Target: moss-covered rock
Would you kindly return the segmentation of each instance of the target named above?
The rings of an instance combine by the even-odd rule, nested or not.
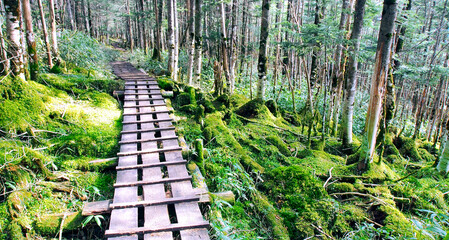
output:
[[[173,91],[174,87],[175,89],[175,84],[172,80],[165,78],[161,77],[157,79],[158,85],[160,88],[166,91]]]
[[[274,116],[278,116],[279,113],[278,108],[276,102],[273,100],[269,100],[265,102],[265,104],[269,110]]]
[[[237,112],[236,113],[241,116],[248,118],[252,118],[261,117],[267,116],[267,112],[268,114],[269,112],[268,108],[265,105],[263,100],[257,99],[255,99],[248,102],[235,111]]]
[[[401,234],[402,236],[406,236],[410,237],[414,236],[415,230],[411,222],[407,219],[403,213],[396,208],[390,205],[381,205],[375,213],[375,221],[381,224],[390,229],[394,230],[397,234]]]
[[[195,114],[197,110],[197,107],[199,106],[192,104],[186,104],[188,105],[184,105],[178,109],[181,111],[189,114]]]
[[[398,148],[403,157],[408,157],[413,161],[418,162],[423,160],[418,150],[418,147],[415,140],[413,138],[403,137],[405,136],[401,136],[399,137],[394,139],[393,141],[394,145]]]
[[[222,120],[222,116],[220,112],[215,112],[217,113],[207,115],[205,119],[205,126],[203,130],[203,134],[207,141],[211,141],[213,138],[221,147],[229,147],[233,149],[241,161],[244,166],[254,171],[259,172],[263,172],[264,168],[259,164],[249,157],[247,153],[233,136]]]
[[[266,140],[278,148],[279,151],[285,156],[290,156],[291,154],[291,152],[288,147],[284,142],[282,139],[277,136],[273,135],[271,135],[267,137]]]
[[[352,192],[356,191],[356,189],[353,184],[344,182],[340,182],[342,183],[336,183],[329,185],[328,190],[329,193],[337,193]]]
[[[60,231],[62,221],[64,220],[62,227],[63,231],[74,230],[81,227],[83,219],[81,212],[76,213],[58,214],[52,214],[40,216],[36,222],[35,226],[35,230],[42,234],[51,236],[56,234]]]
[[[180,107],[191,104],[191,100],[190,95],[189,93],[183,93],[179,94],[176,98],[176,104]]]

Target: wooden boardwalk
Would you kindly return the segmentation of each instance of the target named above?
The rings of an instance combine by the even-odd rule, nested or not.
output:
[[[125,62],[113,62],[114,73],[125,81],[123,127],[121,135],[120,148],[113,202],[110,206],[112,209],[109,229],[105,233],[105,237],[111,240],[121,240],[180,239],[184,240],[209,239],[208,230],[209,223],[203,219],[198,203],[199,198],[192,187],[191,180],[181,153],[181,149],[164,100],[156,80]]]

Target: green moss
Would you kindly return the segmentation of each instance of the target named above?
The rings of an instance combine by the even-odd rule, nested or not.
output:
[[[339,156],[329,154],[323,151],[319,151],[315,150],[306,149],[297,153],[297,159],[292,159],[293,161],[292,163],[298,164],[308,168],[313,169],[319,174],[327,174],[330,168],[334,167],[334,174],[346,175],[344,168],[345,159]]]
[[[46,235],[54,235],[58,233],[60,229],[62,221],[64,217],[64,214],[49,214],[51,215],[46,215],[39,217],[35,225],[35,230],[40,233]],[[62,227],[64,231],[74,230],[78,228],[82,225],[83,218],[80,212],[78,213],[71,213],[65,216],[64,223]]]
[[[315,150],[322,151],[323,151],[325,146],[325,142],[320,139],[312,139],[311,144],[311,148]]]
[[[197,104],[196,99],[196,97],[195,88],[191,87],[192,86],[187,86],[186,89],[186,93],[188,93],[190,98],[190,104],[195,105]]]
[[[278,214],[275,208],[273,207],[265,196],[257,193],[253,195],[253,200],[256,207],[266,218],[270,224],[273,232],[273,236],[277,239],[284,240],[290,239],[286,227],[284,226],[282,217]]]
[[[176,104],[181,107],[187,105],[191,104],[191,100],[190,95],[189,93],[183,93],[179,94],[176,98]]]
[[[50,72],[56,74],[60,74],[64,72],[64,68],[59,65],[54,65],[50,70]]]
[[[353,184],[344,182],[340,183],[336,183],[329,185],[328,190],[329,193],[337,193],[352,192],[356,191],[356,189]]]
[[[244,166],[254,171],[260,172],[264,171],[263,167],[256,162],[248,156],[248,154],[236,140],[232,134],[222,121],[222,115],[218,112],[213,114],[207,115],[204,122],[205,126],[203,130],[203,134],[207,141],[215,140],[220,146],[224,147],[228,147],[232,149],[238,156]]]
[[[434,155],[430,154],[427,150],[422,148],[418,148],[418,150],[419,154],[424,161],[429,162],[434,162],[436,158],[435,157]]]
[[[405,157],[409,157],[412,161],[418,162],[423,160],[418,150],[418,149],[417,145],[414,139],[406,137],[401,136],[393,140],[395,146],[399,149],[400,153]]]
[[[245,104],[247,101],[248,103],[248,97],[247,99],[244,95],[238,94],[233,94],[229,99],[230,106],[232,106],[234,108],[238,108]]]
[[[241,116],[248,118],[263,118],[267,119],[267,116],[273,116],[265,105],[263,100],[257,99],[255,99],[248,102],[235,111],[237,112],[236,113]],[[268,119],[273,119],[273,117],[269,117]]]
[[[291,152],[288,147],[284,142],[282,139],[277,136],[273,135],[271,135],[266,138],[268,142],[269,142],[278,148],[279,151],[285,156],[290,156],[291,154]]]
[[[274,116],[278,116],[279,113],[278,108],[276,102],[273,100],[269,100],[265,102],[265,104],[269,110]]]
[[[22,229],[17,221],[12,221],[12,222],[8,224],[7,229],[8,235],[10,239],[19,240],[23,240],[27,239],[23,236]]]
[[[159,87],[164,90],[167,91],[173,91],[174,87],[175,89],[175,84],[172,80],[165,78],[160,77],[157,79]]]
[[[393,230],[398,233],[399,233],[404,236],[411,237],[413,236],[415,231],[410,221],[405,217],[403,213],[396,208],[393,207],[388,205],[381,205],[378,210],[381,214],[379,221],[382,224],[386,227]]]

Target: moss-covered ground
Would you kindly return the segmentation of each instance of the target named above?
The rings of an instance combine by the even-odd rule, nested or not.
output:
[[[449,181],[432,167],[436,152],[427,144],[404,137],[387,134],[382,158],[377,157],[368,171],[362,174],[358,171],[357,162],[351,163],[351,159],[357,159],[360,145],[356,135],[353,151],[343,149],[337,138],[327,138],[323,143],[320,135],[312,136],[311,147],[307,148],[307,127],[299,124],[306,121],[300,116],[272,106],[274,102],[252,101],[240,95],[214,97],[161,77],[159,81],[161,87],[174,91],[173,106],[177,115],[186,116],[177,125],[178,133],[184,136],[192,150],[195,139],[203,139],[205,152],[200,168],[211,192],[233,191],[236,196],[235,205],[219,200],[212,201],[209,216],[212,227],[212,235],[217,239],[425,239],[438,236],[437,232],[429,222],[430,213],[445,214],[449,211],[446,194],[449,190]],[[441,218],[440,229],[445,232],[447,226]],[[192,161],[197,159],[194,152],[190,157]],[[355,155],[345,155],[352,151]]]
[[[2,79],[0,86],[0,189],[0,239],[46,239],[56,237],[62,227],[65,238],[101,238],[101,231],[93,230],[93,221],[82,229],[84,218],[79,214],[85,202],[112,198],[113,191],[112,186],[115,177],[113,173],[100,167],[90,167],[89,160],[116,157],[118,137],[121,129],[121,113],[117,100],[111,95],[114,90],[119,89],[122,84],[117,80],[100,77],[92,70],[84,70],[78,67],[59,74],[41,74],[38,81],[22,81],[8,77]]]

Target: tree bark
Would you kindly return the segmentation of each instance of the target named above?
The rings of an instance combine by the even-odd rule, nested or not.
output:
[[[50,42],[48,36],[48,32],[45,20],[45,16],[42,3],[42,0],[38,0],[38,3],[40,11],[40,16],[42,24],[42,29],[44,41],[46,46],[46,50],[48,61],[49,68],[51,69],[53,66],[52,52]]]
[[[394,0],[384,0],[381,23],[379,33],[376,55],[376,62],[374,68],[374,73],[372,77],[371,85],[370,98],[366,121],[366,137],[363,144],[362,149],[366,150],[364,158],[360,163],[359,169],[364,170],[368,169],[374,155],[376,139],[382,104],[382,100],[385,90],[385,84],[387,80],[390,62],[390,58],[395,19],[396,19],[397,7],[398,3]]]
[[[263,0],[262,7],[262,18],[261,22],[260,43],[259,47],[258,70],[258,76],[259,78],[257,88],[256,98],[262,100],[264,96],[266,76],[267,72],[267,47],[268,43],[269,25],[269,14],[270,0]]]
[[[130,9],[130,5],[129,1],[131,0],[126,0],[126,4],[127,18],[128,30],[129,44],[128,42],[131,52],[133,52],[134,48],[134,40],[132,24],[131,20]]]
[[[32,14],[31,10],[30,1],[28,0],[22,0],[23,11],[24,21],[25,19],[26,33],[27,50],[29,57],[29,63],[30,76],[31,80],[38,80],[39,70],[38,56],[37,54],[35,36],[33,31],[32,18]]]
[[[200,0],[195,0],[195,42],[194,63],[194,70],[195,72],[193,81],[194,83],[199,85],[200,81],[202,66],[202,23],[201,25],[202,19],[202,9],[201,11],[202,1]]]
[[[162,41],[162,21],[163,1],[161,0],[154,0],[154,4],[155,18],[156,24],[155,22],[156,27],[155,32],[156,40],[154,45],[153,54],[152,58],[156,60],[161,61],[161,51]]]
[[[188,55],[189,53],[187,81],[189,85],[194,85],[193,79],[194,65],[194,61],[195,43],[195,39],[194,20],[195,4],[194,0],[188,0],[188,10],[189,8],[188,24],[189,28],[188,29],[189,34],[188,43]]]
[[[229,49],[226,27],[226,18],[224,1],[221,1],[220,5],[221,15],[221,34],[222,40],[221,49],[223,65],[223,69],[225,74],[226,82],[226,87],[224,92],[229,94],[231,93],[231,89],[232,81],[230,71],[228,53],[228,47]]]
[[[8,53],[7,53],[5,40],[3,35],[3,31],[0,31],[0,47],[1,47],[0,51],[2,63],[2,68],[0,69],[0,73],[1,75],[5,75],[9,74],[10,68],[10,62],[8,59]],[[3,2],[4,1],[0,1],[0,8],[1,14],[2,16],[4,15],[6,16],[4,7]],[[4,18],[0,16],[0,26],[3,26],[3,22]]]
[[[177,52],[176,54],[177,49],[176,45],[177,45],[176,39],[177,39],[176,35],[177,35],[175,20],[176,16],[175,13],[176,9],[175,8],[175,4],[176,0],[169,0],[167,5],[168,9],[168,36],[169,54],[168,69],[170,73],[171,78],[175,81],[179,80],[178,79],[177,72],[178,72],[177,65]]]
[[[366,0],[357,0],[355,6],[353,29],[350,37],[351,44],[349,47],[349,58],[347,67],[348,67],[346,74],[345,80],[343,109],[342,116],[342,121],[340,133],[341,133],[342,143],[345,148],[349,147],[352,143],[352,134],[353,114],[354,100],[357,84],[357,72],[358,62],[357,57],[360,47],[360,43],[361,33],[363,26],[363,19],[365,12],[365,8]]]
[[[57,66],[61,65],[61,60],[59,54],[57,38],[57,32],[55,15],[54,0],[49,0],[49,6],[51,25],[51,38],[52,54],[53,52],[52,56],[54,57],[53,61]]]
[[[24,52],[22,47],[20,27],[21,16],[22,14],[20,6],[18,0],[4,0],[4,4],[6,13],[6,19],[7,35],[9,43],[8,50],[8,56],[10,60],[10,66],[12,71],[12,75],[21,79],[25,80],[24,69],[24,64],[22,60]]]

